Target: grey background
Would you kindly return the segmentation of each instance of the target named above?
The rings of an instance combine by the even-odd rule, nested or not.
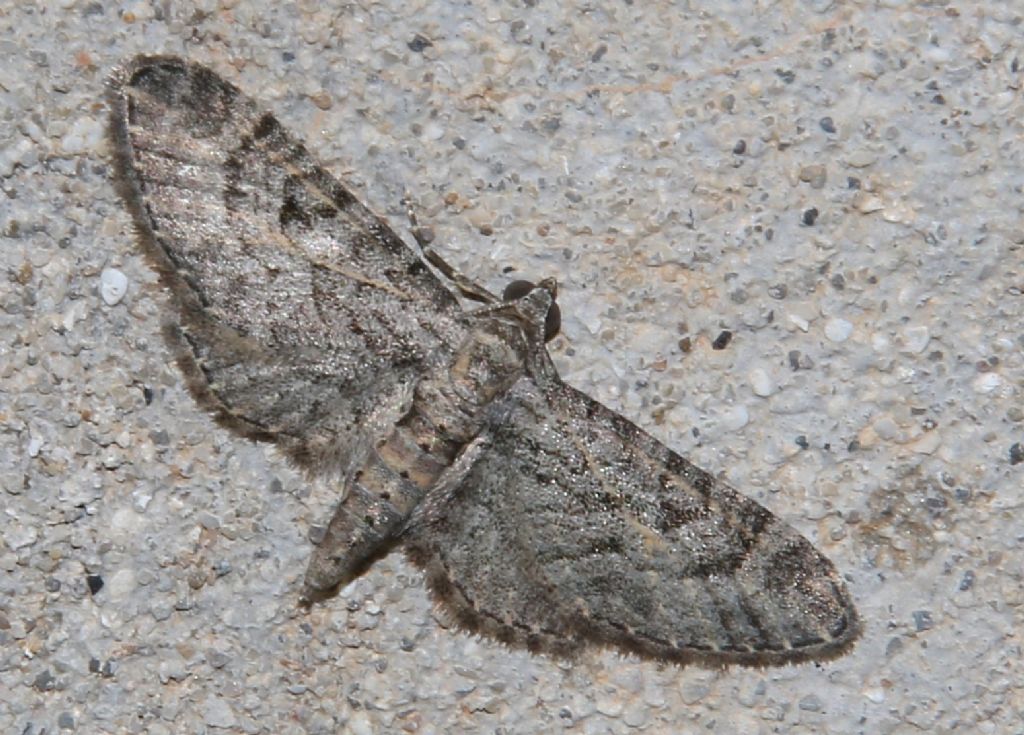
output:
[[[321,733],[333,732],[810,733],[1023,733],[1021,463],[1024,332],[1021,3],[1017,2],[769,2],[445,3],[101,3],[8,4],[0,15],[0,486],[0,732]],[[395,555],[307,615],[295,607],[312,525],[328,518],[338,488],[304,480],[269,449],[233,438],[194,406],[158,335],[164,299],[135,246],[127,217],[110,184],[103,81],[114,64],[139,52],[175,53],[211,65],[273,111],[374,209],[404,230],[401,193],[408,189],[444,256],[495,291],[512,277],[557,277],[565,325],[552,351],[564,377],[791,522],[831,557],[849,582],[866,627],[855,651],[834,663],[758,671],[677,669],[596,652],[570,666],[448,631],[429,605],[419,573]],[[100,291],[108,267],[127,276],[127,294],[110,306]],[[735,334],[725,350],[711,348],[723,328]]]

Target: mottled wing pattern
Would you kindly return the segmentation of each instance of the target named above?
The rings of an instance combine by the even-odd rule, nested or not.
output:
[[[444,497],[433,498],[406,541],[410,557],[427,571],[429,586],[461,626],[531,650],[572,657],[585,644],[603,645],[650,658],[682,663],[766,665],[835,657],[849,648],[859,632],[854,607],[832,564],[802,537],[754,501],[737,494],[612,411],[560,381],[552,369],[539,383],[524,378],[511,392],[501,418],[493,427],[492,443],[457,488]]]
[[[172,57],[140,57],[115,73],[110,84],[112,130],[121,189],[148,253],[177,304],[179,320],[165,328],[193,393],[224,425],[252,438],[277,441],[298,463],[311,467],[343,463],[354,430],[367,415],[421,376],[430,355],[443,357],[462,332],[458,302],[412,251],[382,222],[318,165],[303,146],[235,87],[207,69]]]

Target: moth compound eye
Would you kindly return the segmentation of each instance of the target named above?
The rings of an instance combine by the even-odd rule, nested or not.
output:
[[[527,280],[516,280],[509,283],[505,288],[502,294],[502,301],[509,302],[523,297],[536,287],[536,284]]]
[[[550,342],[559,333],[561,320],[560,309],[556,301],[552,301],[545,319],[545,331],[544,336],[545,342]]]

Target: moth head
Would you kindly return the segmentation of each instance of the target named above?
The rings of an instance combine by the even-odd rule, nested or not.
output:
[[[502,294],[502,300],[508,302],[526,299],[534,292],[538,292],[530,300],[536,301],[538,305],[546,303],[546,312],[543,317],[544,325],[544,341],[549,342],[558,334],[560,327],[560,309],[556,301],[557,291],[557,282],[552,278],[543,279],[538,285],[526,280],[517,280],[510,283],[506,286]],[[528,314],[532,305],[524,302],[524,308]],[[547,299],[541,292],[547,292]]]

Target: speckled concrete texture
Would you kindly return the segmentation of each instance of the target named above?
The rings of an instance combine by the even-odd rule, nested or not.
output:
[[[61,733],[1009,733],[1024,733],[1022,477],[1024,473],[1024,99],[1023,6],[1018,2],[756,2],[459,3],[81,2],[63,0],[0,10],[0,570],[0,733]],[[433,612],[418,572],[395,555],[307,615],[296,605],[312,527],[328,518],[338,488],[303,480],[270,449],[233,438],[194,406],[158,334],[165,299],[135,246],[126,213],[111,187],[103,82],[113,65],[140,52],[175,53],[211,65],[275,112],[370,206],[404,229],[401,195],[408,190],[446,258],[495,291],[511,278],[556,276],[565,323],[552,351],[564,377],[785,518],[815,542],[846,576],[866,627],[858,647],[834,663],[758,671],[662,667],[597,652],[574,664],[538,658],[448,630]]]

